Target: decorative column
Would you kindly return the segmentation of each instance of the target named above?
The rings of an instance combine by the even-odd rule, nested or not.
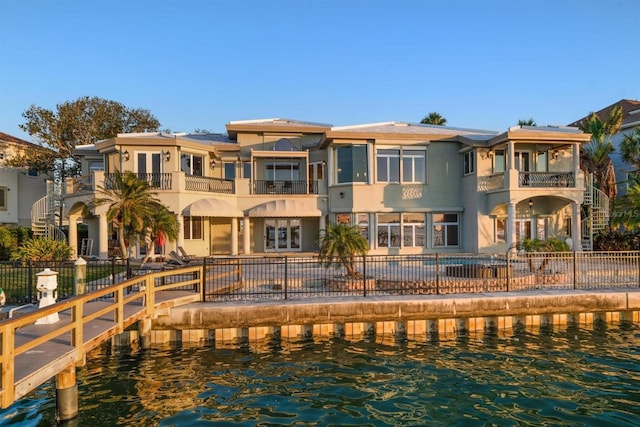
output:
[[[572,204],[572,241],[572,251],[582,251],[582,239],[581,230],[582,232],[581,219],[580,204],[574,201]]]
[[[507,242],[509,250],[514,251],[516,250],[516,229],[515,225],[516,221],[515,222],[516,216],[516,204],[511,202],[508,205],[507,231]]]
[[[231,255],[234,256],[238,255],[238,219],[232,216],[231,221]]]
[[[251,252],[251,245],[250,247],[251,239],[250,223],[250,219],[247,215],[247,217],[243,217],[243,244],[244,254],[250,254]]]
[[[99,215],[99,259],[109,259],[108,248],[108,225],[106,213]]]

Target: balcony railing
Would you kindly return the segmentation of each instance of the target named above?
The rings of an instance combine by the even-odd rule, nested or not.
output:
[[[185,175],[185,190],[229,194],[235,194],[235,181],[209,177],[190,175]]]
[[[573,172],[520,172],[518,186],[521,187],[532,187],[539,188],[543,187],[562,188],[571,188],[575,187],[575,180]]]
[[[172,190],[172,173],[137,173],[135,174],[139,179],[147,181],[150,184],[151,188],[161,190]],[[117,185],[115,178],[115,174],[110,173],[106,173],[104,183],[105,189],[116,189]]]
[[[255,180],[253,187],[253,194],[318,194],[318,185],[317,181],[293,181],[277,180],[273,181],[261,180]]]

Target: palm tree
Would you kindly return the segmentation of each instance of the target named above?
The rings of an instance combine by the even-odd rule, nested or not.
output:
[[[636,169],[640,170],[640,127],[636,127],[630,134],[625,134],[622,141],[620,145],[620,149],[622,157],[624,161],[633,165]]]
[[[617,203],[612,219],[612,224],[623,226],[626,228],[635,228],[640,227],[640,179],[636,178],[631,180],[630,185],[625,196],[621,197],[619,203]]]
[[[520,119],[518,122],[518,125],[521,126],[538,126],[533,118],[530,118],[525,120],[524,119]]]
[[[438,113],[436,112],[431,112],[431,113],[423,118],[420,123],[423,124],[427,124],[443,126],[446,124],[447,120]]]
[[[327,227],[324,234],[319,241],[319,260],[327,268],[334,264],[343,265],[347,271],[347,275],[351,278],[357,278],[361,277],[360,273],[355,270],[355,255],[366,255],[368,248],[368,241],[363,237],[358,228],[345,224],[332,224]]]
[[[584,132],[591,134],[591,141],[581,147],[581,159],[583,168],[594,174],[594,180],[598,187],[612,200],[617,193],[613,164],[610,158],[610,154],[615,151],[614,147],[611,141],[613,135],[619,132],[622,124],[623,117],[622,108],[618,106],[613,108],[604,122],[597,114],[592,112],[586,120],[579,123],[578,127]]]
[[[174,214],[161,204],[158,209],[154,211],[152,216],[149,220],[143,234],[144,242],[147,249],[145,258],[142,260],[141,264],[145,264],[153,254],[154,250],[154,243],[159,243],[161,247],[166,240],[173,241],[177,240],[180,230],[179,224]]]
[[[122,256],[125,257],[128,252],[127,239],[145,236],[155,214],[163,207],[152,191],[148,181],[139,179],[133,172],[127,171],[123,173],[116,170],[111,181],[104,186],[97,186],[99,195],[89,203],[89,210],[108,203],[107,219],[118,232],[119,244]]]

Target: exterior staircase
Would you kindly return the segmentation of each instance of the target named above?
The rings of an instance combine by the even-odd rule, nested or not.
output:
[[[583,205],[586,209],[586,216],[582,220],[582,249],[586,251],[593,251],[593,239],[595,235],[609,226],[609,197],[603,192],[595,187],[593,182],[591,174],[587,179]]]
[[[51,182],[47,183],[48,194],[35,202],[32,206],[31,211],[31,226],[34,238],[49,238],[57,240],[66,240],[66,234],[56,226],[56,219],[59,218],[59,209],[61,205],[60,188]]]

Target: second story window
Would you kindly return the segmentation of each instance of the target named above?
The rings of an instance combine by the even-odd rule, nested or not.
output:
[[[368,182],[367,145],[353,145],[353,146],[336,147],[337,166],[336,171],[336,183]]]
[[[400,149],[378,149],[376,153],[377,173],[377,182],[400,182]]]
[[[475,171],[475,151],[468,151],[463,154],[463,170],[465,175],[474,173]]]
[[[402,175],[404,183],[426,183],[426,150],[422,149],[402,149],[402,166],[403,168]]]
[[[506,158],[505,151],[504,149],[498,149],[494,151],[493,160],[493,173],[504,173],[505,171],[506,166],[505,159]]]
[[[182,153],[180,163],[181,167],[181,171],[188,175],[203,176],[203,157],[201,156],[186,153]]]
[[[228,180],[232,180],[236,178],[235,162],[225,162],[223,163],[224,171],[224,178]]]

